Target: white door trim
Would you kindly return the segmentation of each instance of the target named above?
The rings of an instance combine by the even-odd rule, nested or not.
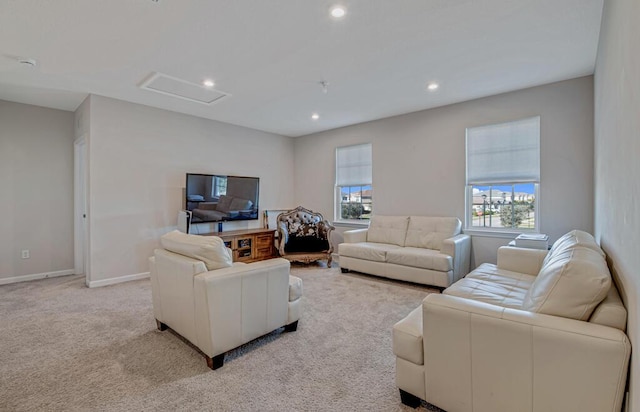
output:
[[[74,141],[74,273],[85,275],[85,282],[87,286],[90,284],[90,271],[89,258],[90,254],[89,233],[89,222],[88,218],[89,214],[88,187],[88,158],[87,135],[85,134]]]

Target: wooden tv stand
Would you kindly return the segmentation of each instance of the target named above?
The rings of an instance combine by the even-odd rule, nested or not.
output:
[[[246,263],[274,258],[277,257],[275,246],[275,229],[265,229],[259,228],[257,229],[236,230],[223,232],[216,232],[204,234],[204,236],[219,236],[225,243],[225,245],[233,251],[233,261]]]

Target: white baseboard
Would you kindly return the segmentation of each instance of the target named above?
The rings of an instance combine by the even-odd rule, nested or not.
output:
[[[15,283],[20,282],[36,280],[54,277],[65,276],[74,274],[76,272],[72,269],[68,269],[70,270],[65,270],[49,272],[34,274],[24,275],[6,278],[0,278],[0,285]]]
[[[150,277],[150,273],[148,272],[141,273],[123,276],[101,280],[94,281],[90,281],[88,286],[91,288],[99,287],[121,283],[131,281],[148,278]]]

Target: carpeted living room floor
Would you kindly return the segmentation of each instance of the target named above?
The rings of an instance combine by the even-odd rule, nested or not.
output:
[[[414,410],[401,404],[395,382],[395,361],[391,344],[391,326],[420,304],[423,298],[434,289],[355,274],[342,274],[337,266],[329,269],[320,265],[292,266],[292,273],[304,281],[304,311],[296,333],[282,333],[282,329],[228,353],[223,369],[209,370],[202,356],[170,331],[158,332],[153,317],[149,279],[93,289],[85,288],[83,276],[69,276],[0,286],[0,411],[137,411],[174,410],[197,411],[409,411]],[[438,410],[424,403],[421,409]]]

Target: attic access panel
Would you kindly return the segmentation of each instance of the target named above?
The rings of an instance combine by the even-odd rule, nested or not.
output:
[[[139,87],[142,89],[185,100],[207,105],[215,103],[231,95],[230,94],[198,84],[156,72],[154,72],[143,81]]]

